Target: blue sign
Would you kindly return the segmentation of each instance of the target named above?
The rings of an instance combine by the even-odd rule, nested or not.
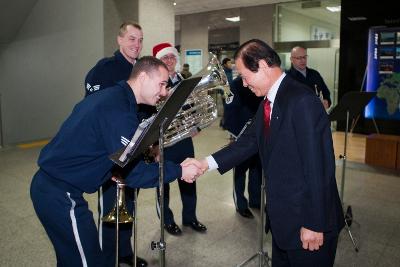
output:
[[[367,74],[366,91],[373,92],[377,92],[377,96],[366,106],[364,117],[372,119],[374,118],[388,120],[400,120],[400,28],[371,28],[369,32],[368,47],[368,63]]]

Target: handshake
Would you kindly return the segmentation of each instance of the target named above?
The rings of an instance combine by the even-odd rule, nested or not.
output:
[[[206,160],[206,159],[199,160],[192,158],[187,158],[180,164],[182,168],[182,175],[181,180],[183,180],[188,183],[192,183],[209,168],[208,164]]]

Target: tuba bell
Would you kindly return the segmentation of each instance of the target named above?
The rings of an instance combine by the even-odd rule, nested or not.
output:
[[[199,72],[194,77],[203,77],[193,90],[191,94],[187,99],[164,134],[164,146],[167,147],[171,146],[184,139],[191,136],[200,130],[205,128],[212,124],[217,118],[217,106],[213,98],[208,94],[212,91],[217,90],[223,90],[225,96],[225,100],[227,104],[231,103],[234,96],[229,87],[228,80],[222,66],[214,54],[210,52],[210,59],[208,65]],[[170,90],[175,90],[179,84],[174,87]]]

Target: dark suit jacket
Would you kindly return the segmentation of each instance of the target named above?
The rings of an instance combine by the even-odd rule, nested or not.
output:
[[[327,86],[319,72],[313,69],[307,67],[306,70],[306,77],[301,73],[293,67],[291,67],[287,72],[287,74],[291,75],[292,77],[298,81],[307,85],[315,92],[315,90],[316,86],[318,90],[321,94],[322,92],[323,99],[327,100],[329,104],[331,107],[331,103],[330,92]]]
[[[330,125],[327,115],[320,101],[309,88],[286,75],[279,88],[273,106],[270,127],[270,134],[267,140],[264,134],[263,105],[260,106],[257,112],[255,121],[235,143],[213,154],[214,158],[219,166],[219,172],[223,173],[239,164],[258,151],[266,177],[267,207],[273,237],[279,247],[283,249],[301,249],[300,230],[301,226],[317,232],[339,232],[344,223],[343,215],[335,178],[335,163]]]

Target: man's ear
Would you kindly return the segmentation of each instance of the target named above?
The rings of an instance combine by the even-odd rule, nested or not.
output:
[[[148,76],[146,72],[142,71],[143,72],[140,72],[137,78],[139,82],[143,83]]]
[[[260,61],[259,59],[258,65],[259,63],[259,68],[262,69],[270,67],[269,66],[266,61],[265,59],[261,59]]]
[[[121,46],[122,40],[122,36],[121,38],[118,34],[117,38],[117,42],[119,46]]]

